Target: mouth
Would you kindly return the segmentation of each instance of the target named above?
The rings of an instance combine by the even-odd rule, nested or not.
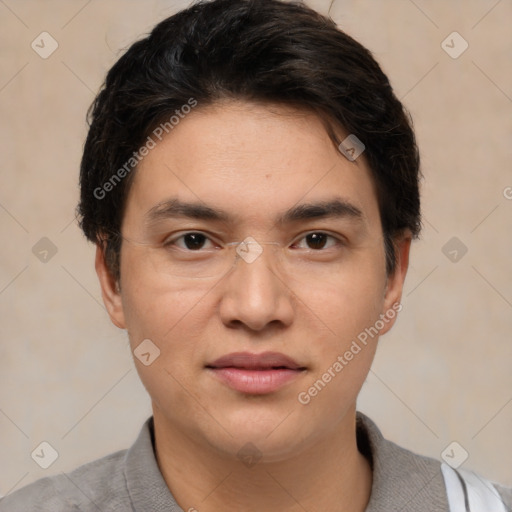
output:
[[[260,354],[241,352],[226,355],[205,366],[216,378],[231,388],[242,393],[259,395],[271,393],[276,391],[305,373],[307,368],[299,364],[289,357],[277,352],[267,352]]]

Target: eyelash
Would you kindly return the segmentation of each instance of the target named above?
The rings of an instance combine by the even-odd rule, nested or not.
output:
[[[313,230],[303,234],[293,244],[294,245],[312,235],[320,235],[328,237],[328,239],[337,242],[329,247],[320,249],[309,249],[312,251],[319,252],[331,249],[335,246],[345,246],[346,242],[343,238],[321,230],[315,231]],[[181,247],[176,244],[178,240],[182,239],[188,235],[200,235],[211,242],[212,242],[211,238],[206,234],[200,231],[188,231],[176,236],[170,237],[165,240],[162,245],[166,248],[176,247],[188,252],[200,252],[202,248],[198,250],[189,249],[185,247]]]

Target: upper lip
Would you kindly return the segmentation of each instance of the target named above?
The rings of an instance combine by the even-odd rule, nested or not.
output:
[[[283,368],[295,370],[299,370],[306,369],[286,355],[276,352],[266,352],[257,354],[246,352],[238,352],[225,355],[206,365],[209,368],[213,368],[217,369],[230,367],[253,370],[261,370],[277,368]]]

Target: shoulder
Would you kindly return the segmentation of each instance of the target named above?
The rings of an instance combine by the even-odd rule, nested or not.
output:
[[[507,508],[506,507],[507,512],[512,512],[512,488],[507,488],[497,484],[494,485],[494,486],[498,492],[503,502]]]
[[[373,473],[373,482],[369,505],[366,511],[373,512],[384,510],[414,510],[415,512],[448,511],[448,505],[440,462],[434,459],[416,454],[384,438],[380,431],[373,421],[361,413],[357,413],[357,436],[359,449],[371,462]]]
[[[104,511],[123,510],[122,506],[126,504],[130,508],[124,469],[124,462],[127,450],[123,450],[83,465],[70,472],[40,479],[6,496],[0,500],[0,512],[27,512],[36,511],[41,512]]]
[[[441,461],[414,453],[384,438],[376,425],[367,417],[358,412],[357,419],[358,444],[361,452],[371,460],[373,472],[373,481],[372,492],[367,512],[382,510],[413,510],[417,512],[458,510],[455,506],[465,505],[465,499],[470,507],[465,509],[474,512],[512,512],[512,491],[494,484],[474,473],[466,470],[454,470]]]

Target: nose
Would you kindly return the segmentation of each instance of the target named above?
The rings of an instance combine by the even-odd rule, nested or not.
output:
[[[278,272],[275,265],[272,265],[273,252],[270,247],[265,247],[262,253],[254,260],[238,258],[233,268],[223,279],[220,313],[223,323],[231,328],[242,325],[254,331],[262,331],[269,325],[284,327],[292,324],[294,316],[294,309],[293,292],[286,284],[286,277]]]

